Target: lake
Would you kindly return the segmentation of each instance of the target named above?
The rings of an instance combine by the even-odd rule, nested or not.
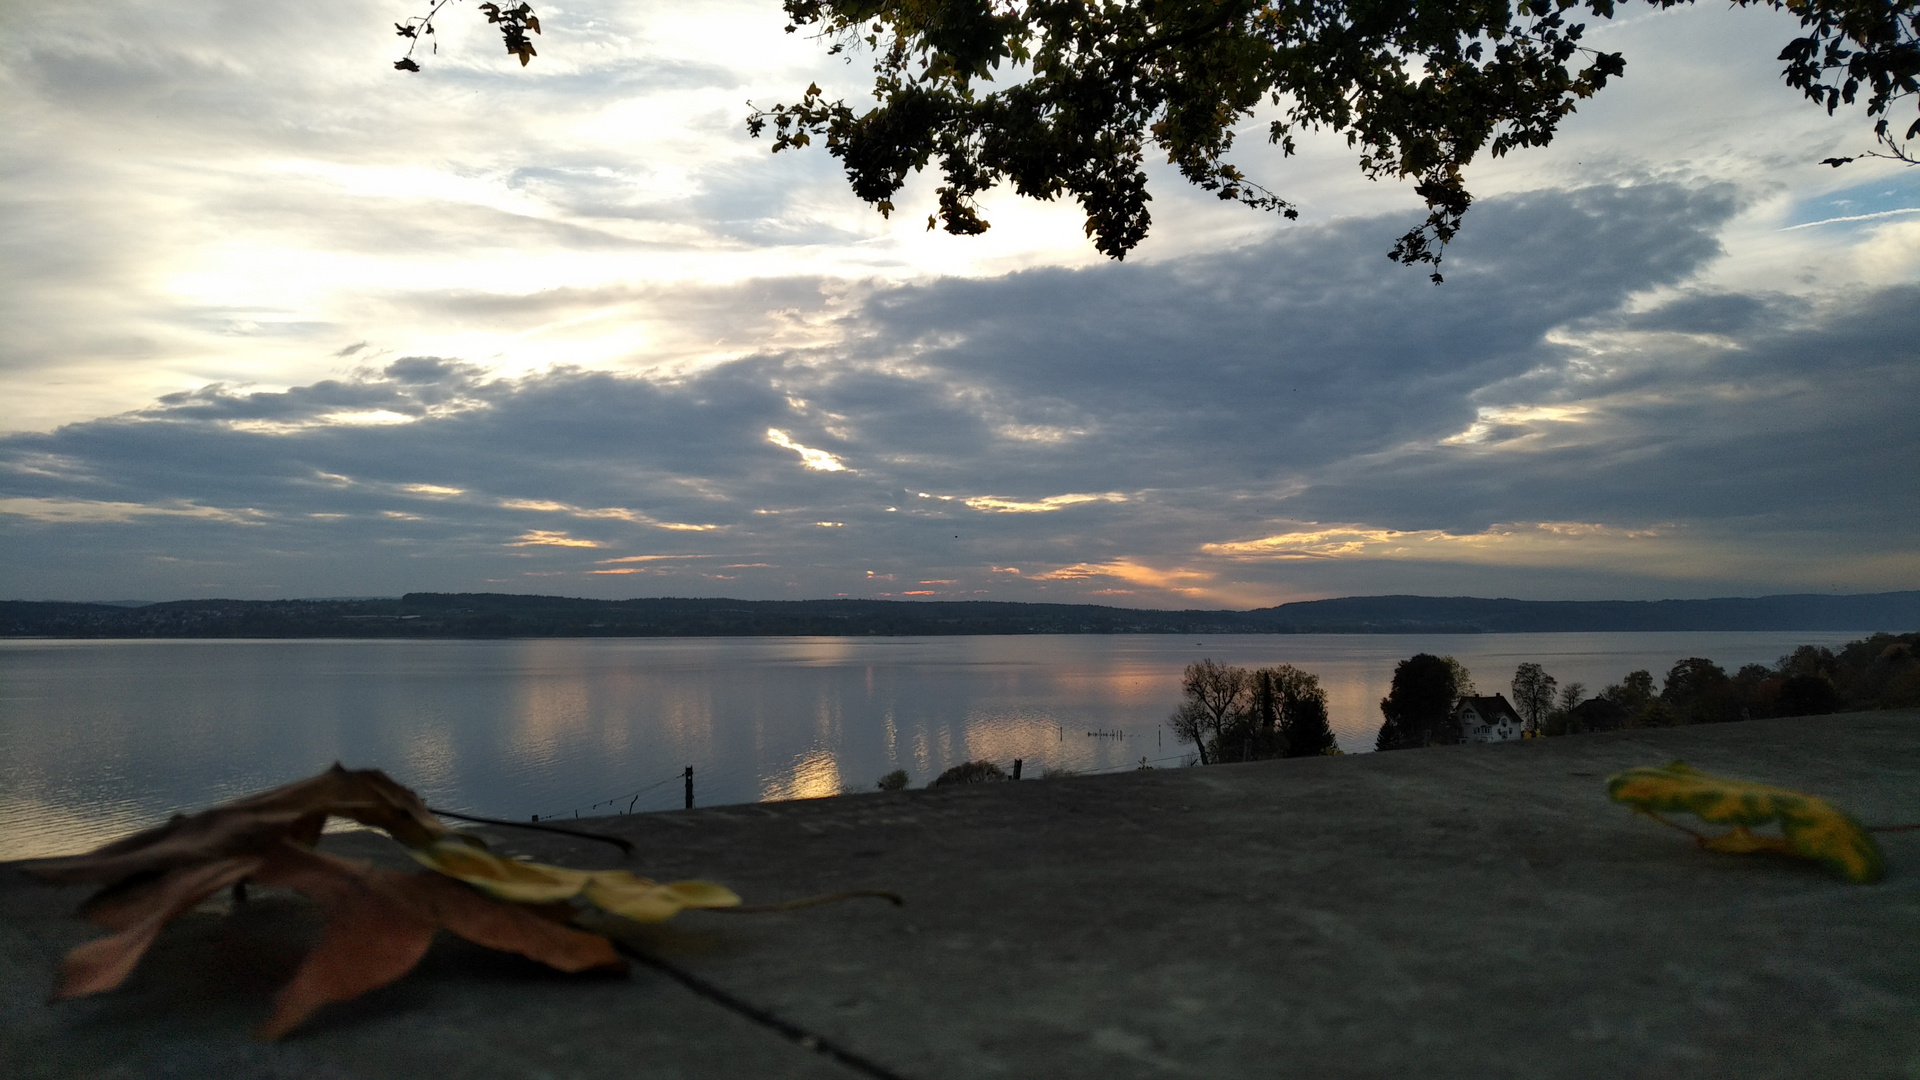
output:
[[[0,641],[0,860],[79,851],[179,812],[311,774],[335,762],[383,769],[442,808],[519,820],[681,807],[683,768],[693,766],[698,806],[809,797],[870,788],[883,773],[904,768],[919,786],[963,760],[1024,761],[1024,773],[1180,766],[1185,750],[1161,726],[1178,701],[1181,669],[1203,656],[1246,667],[1288,662],[1320,676],[1339,743],[1349,752],[1370,751],[1395,663],[1420,651],[1454,655],[1471,670],[1482,693],[1506,692],[1516,665],[1530,660],[1592,692],[1639,667],[1661,676],[1676,659],[1703,655],[1732,670],[1745,663],[1770,663],[1799,644],[1839,645],[1864,633],[1696,633],[1438,635],[1072,635],[912,638],[690,638],[397,641],[288,640]]]

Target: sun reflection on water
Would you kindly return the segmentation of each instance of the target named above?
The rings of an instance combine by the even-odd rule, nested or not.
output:
[[[841,794],[843,786],[837,757],[826,748],[818,748],[800,757],[790,770],[763,779],[761,790],[761,801],[773,801],[827,797]]]

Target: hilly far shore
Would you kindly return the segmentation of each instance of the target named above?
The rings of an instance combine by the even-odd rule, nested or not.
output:
[[[1815,594],[1649,601],[1553,601],[1397,595],[1313,600],[1243,611],[1134,609],[1096,605],[982,601],[920,601],[841,599],[755,601],[715,598],[646,598],[612,600],[492,593],[411,593],[395,598],[244,600],[90,603],[53,601],[0,601],[0,638],[439,638],[1104,634],[1316,634],[1715,631],[1905,631],[1920,627],[1920,590],[1849,595]]]

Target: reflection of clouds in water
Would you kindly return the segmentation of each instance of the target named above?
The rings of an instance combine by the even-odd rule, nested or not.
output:
[[[913,737],[913,761],[914,767],[912,771],[923,777],[931,773],[932,750],[927,729],[924,724],[916,725]]]
[[[966,760],[987,759],[1009,769],[1013,759],[1023,759],[1036,776],[1045,764],[1059,765],[1068,758],[1061,726],[1049,712],[1023,708],[995,708],[971,710],[964,721]]]
[[[562,743],[585,729],[590,714],[587,687],[581,679],[563,680],[544,670],[520,682],[517,706],[519,723],[515,742],[519,748],[516,755],[524,760],[547,762],[560,756]]]
[[[840,733],[842,717],[844,713],[837,687],[826,687],[815,702],[813,726],[816,739],[831,742],[837,741]]]
[[[1149,675],[1117,669],[1097,670],[1073,672],[1053,680],[1055,687],[1069,692],[1085,701],[1107,703],[1124,707],[1137,706],[1151,700],[1156,701],[1165,699],[1168,680],[1162,671]],[[1177,693],[1178,675],[1172,681]]]
[[[133,799],[106,802],[78,801],[67,798],[41,798],[16,790],[0,791],[0,859],[36,858],[80,853],[109,839],[158,824],[150,810]]]
[[[453,734],[442,725],[410,733],[405,740],[402,755],[409,781],[415,786],[432,787],[443,787],[455,781],[457,749]]]
[[[334,761],[386,770],[436,804],[498,817],[680,808],[682,769],[693,765],[699,807],[870,789],[879,777],[899,767],[921,786],[963,760],[1024,761],[1027,777],[1051,767],[1083,772],[1130,768],[1144,756],[1169,766],[1188,748],[1163,735],[1161,724],[1178,702],[1180,670],[1201,656],[1250,667],[1289,661],[1321,677],[1344,749],[1369,750],[1395,662],[1420,651],[1452,653],[1473,670],[1482,691],[1502,691],[1521,658],[1536,658],[1564,683],[1583,680],[1591,693],[1637,666],[1661,673],[1680,656],[1707,656],[1727,667],[1772,660],[1801,643],[1836,645],[1857,634],[1569,635],[974,638],[824,641],[799,639],[641,639],[499,642],[0,642],[0,858],[24,857],[22,815],[32,815],[34,842],[80,851],[129,828],[316,772]]]
[[[1342,750],[1348,753],[1372,751],[1381,721],[1379,702],[1390,691],[1392,664],[1379,671],[1343,671],[1321,678],[1321,686],[1327,691],[1329,723]]]

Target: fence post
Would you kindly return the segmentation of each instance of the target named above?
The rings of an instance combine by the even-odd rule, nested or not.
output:
[[[690,765],[685,768],[684,776],[685,788],[685,808],[690,809],[694,807],[693,767]]]
[[[1022,767],[1022,759],[1015,759],[1012,772],[1012,779],[1016,781],[1021,779]]]

